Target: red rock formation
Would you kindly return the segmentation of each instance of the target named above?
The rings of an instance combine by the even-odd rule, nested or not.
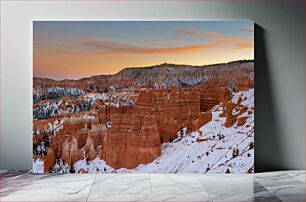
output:
[[[242,106],[242,107],[239,111],[239,115],[241,115],[247,111],[248,109],[248,107],[246,106]]]
[[[196,129],[193,130],[195,130],[207,123],[211,121],[212,119],[212,113],[210,112],[202,112],[199,117],[199,118],[194,121],[194,124]]]
[[[162,142],[167,142],[172,140],[177,137],[177,132],[183,127],[187,127],[187,133],[196,129],[211,120],[211,116],[206,113],[201,113],[200,106],[200,97],[199,92],[197,88],[188,88],[184,89],[178,89],[162,90],[151,92],[151,91],[140,93],[139,97],[135,105],[142,105],[142,103],[139,103],[139,99],[143,97],[146,99],[155,99],[156,104],[152,103],[152,108],[156,110],[156,115],[155,115],[159,133],[161,138]],[[154,95],[154,98],[151,96]]]
[[[45,156],[44,165],[44,173],[50,173],[52,168],[55,163],[55,157],[54,152],[52,148],[49,148],[48,151],[46,158]]]
[[[145,164],[150,162],[160,155],[160,143],[167,142],[177,138],[177,133],[181,128],[186,127],[188,132],[196,130],[201,126],[210,121],[212,117],[210,112],[200,112],[200,102],[198,89],[187,88],[185,89],[151,90],[141,91],[134,107],[131,107],[127,110],[120,109],[113,113],[104,113],[108,110],[102,110],[103,115],[99,115],[99,120],[110,120],[112,123],[112,128],[108,130],[103,145],[103,153],[102,158],[110,165],[115,168],[133,168],[142,163]]]
[[[227,127],[227,128],[232,126],[237,120],[238,116],[238,113],[237,115],[233,115],[232,113],[234,108],[235,108],[235,104],[234,104],[230,102],[229,101],[226,105],[225,110],[226,118],[225,127]]]
[[[254,88],[254,82],[252,78],[251,80],[251,77],[247,75],[248,76],[242,76],[236,79],[235,84],[236,89],[237,93],[238,91],[242,91],[252,88]]]
[[[79,80],[68,80],[56,81],[51,79],[35,78],[33,80],[33,89],[39,89],[56,87],[69,88],[76,88],[92,92],[111,90],[113,85],[116,85],[116,90],[124,89],[132,87],[137,88],[145,87],[152,88],[157,84],[161,83],[164,85],[168,85],[161,82],[165,80],[173,79],[175,81],[180,80],[184,81],[186,77],[186,73],[196,79],[205,77],[215,81],[216,86],[225,86],[229,82],[234,83],[237,91],[253,87],[254,83],[253,79],[254,67],[253,61],[235,61],[225,64],[220,64],[201,66],[197,66],[168,64],[166,63],[149,67],[126,68],[114,75],[104,75],[94,76],[87,78],[83,78]],[[169,87],[179,87],[176,82],[172,82]]]
[[[237,122],[237,126],[241,126],[245,124],[248,117],[249,116],[242,116],[244,117],[239,117]]]
[[[117,107],[106,105],[101,105],[100,107],[99,105],[98,116],[98,122],[100,123],[104,123],[111,120],[112,116],[114,115],[121,114],[132,113],[133,109],[134,111],[134,106],[123,106]]]
[[[94,143],[92,142],[90,146],[90,148],[88,154],[88,158],[90,161],[94,160],[97,156],[97,154],[94,147]]]
[[[63,145],[62,146],[62,157],[61,155],[62,160],[69,164],[70,164],[71,160],[70,159],[70,145],[67,138],[66,140],[65,138],[65,141]]]
[[[229,90],[227,87],[217,87],[213,84],[207,83],[202,85],[198,86],[200,98],[200,109],[202,112],[206,112],[207,111],[211,108],[221,103],[225,103],[232,98]]]
[[[243,61],[229,63],[196,67],[185,65],[179,65],[163,64],[146,68],[126,68],[115,75],[107,76],[102,75],[76,80],[55,81],[48,79],[34,78],[34,89],[40,90],[57,86],[64,88],[77,88],[85,91],[96,92],[112,91],[116,85],[116,92],[128,92],[134,95],[133,103],[137,97],[135,105],[115,107],[108,105],[103,101],[97,101],[90,113],[97,115],[97,120],[79,120],[71,118],[70,121],[65,121],[63,127],[56,136],[46,135],[51,137],[50,152],[57,158],[61,158],[70,165],[86,156],[89,160],[93,160],[97,155],[115,168],[133,168],[142,163],[149,163],[160,155],[160,144],[177,138],[177,132],[183,127],[187,127],[187,133],[197,129],[206,123],[212,120],[211,108],[222,103],[224,111],[220,116],[226,117],[225,127],[231,127],[236,121],[238,125],[245,124],[246,118],[240,117],[237,121],[237,117],[249,109],[238,104],[227,103],[231,96],[231,91],[237,91],[246,90],[254,87],[254,63]],[[33,129],[46,130],[49,122],[53,124],[55,118],[45,120],[34,120]],[[206,78],[199,84],[183,84],[190,82],[186,78],[186,71],[191,78],[198,79]],[[56,119],[73,116],[80,117],[83,113],[56,115]],[[73,102],[73,98],[63,97],[64,102],[59,107],[66,110],[65,101]],[[33,142],[37,144],[41,141],[42,135],[33,137]],[[44,160],[52,162],[52,155],[48,153]],[[38,104],[33,105],[34,108],[49,100],[39,100]],[[109,130],[104,124],[109,121],[113,124]],[[124,101],[124,98],[114,98],[118,101]],[[45,93],[43,99],[49,98]],[[51,169],[48,163],[46,169]],[[142,87],[148,89],[143,92]],[[192,87],[181,88],[188,85]],[[84,99],[83,95],[79,98]]]
[[[133,168],[137,166],[141,163],[148,163],[152,161],[160,155],[160,141],[155,120],[144,112],[143,114],[139,113],[129,114],[122,114],[114,115],[112,119],[112,128],[110,128],[104,140],[103,147],[103,158],[108,164],[115,168],[119,168],[123,167],[128,168]]]
[[[90,135],[87,135],[86,143],[85,146],[85,150],[87,150],[88,151],[93,143],[93,141]]]
[[[230,97],[230,93],[227,88],[219,87],[211,87],[207,84],[188,88],[177,88],[157,90],[148,89],[140,92],[135,105],[131,106],[111,107],[112,106],[101,105],[97,113],[98,121],[82,121],[75,119],[70,119],[73,121],[65,121],[62,129],[57,136],[52,137],[51,146],[54,150],[57,158],[61,158],[71,166],[77,161],[83,159],[85,154],[89,160],[95,159],[97,155],[105,160],[107,164],[115,168],[134,168],[142,163],[145,164],[150,162],[157,158],[161,153],[160,144],[171,141],[177,138],[177,133],[181,128],[186,127],[188,133],[197,129],[208,122],[212,120],[212,115],[209,109],[217,104],[221,102],[225,103]],[[230,115],[229,111],[231,107],[227,106],[227,116],[228,122],[235,117]],[[105,125],[106,121],[111,121],[112,126],[109,130]]]
[[[69,165],[71,166],[77,161],[83,159],[83,150],[80,150],[78,147],[78,143],[76,138],[74,136],[71,142],[68,141],[68,139],[65,139],[65,141],[62,147],[62,154],[61,158]]]
[[[226,117],[225,127],[231,127],[237,120],[237,122],[236,126],[240,126],[244,125],[248,117],[249,116],[239,116],[241,115],[248,111],[248,107],[240,104],[244,100],[240,96],[236,103],[229,102],[225,104],[225,107],[223,107],[223,112],[218,116],[222,117]],[[234,113],[236,115],[233,115],[233,111]],[[248,114],[250,114],[249,112]]]
[[[83,159],[79,157],[81,156],[79,155],[81,155],[78,147],[78,143],[76,138],[74,136],[73,138],[70,149],[70,159],[71,161],[69,162],[71,166],[72,165],[77,161]]]

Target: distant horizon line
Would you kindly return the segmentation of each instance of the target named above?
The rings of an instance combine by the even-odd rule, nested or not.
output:
[[[254,62],[255,59],[254,58],[252,59],[243,59],[227,61],[228,62],[213,63],[201,65],[180,64],[175,63],[171,63],[165,62],[159,64],[144,66],[135,66],[127,67],[120,69],[117,73],[113,74],[95,74],[90,76],[78,78],[76,79],[58,79],[46,77],[42,77],[34,76],[33,74],[33,79],[47,79],[55,81],[78,81],[84,79],[88,79],[97,76],[112,76],[117,74],[123,70],[126,69],[131,69],[136,68],[134,69],[141,68],[150,68],[159,66],[167,64],[169,65],[182,66],[186,65],[187,66],[199,67],[210,66],[225,64],[228,64],[238,62]]]

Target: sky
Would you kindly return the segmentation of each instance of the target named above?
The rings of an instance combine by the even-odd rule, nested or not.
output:
[[[140,67],[156,65],[163,63],[169,63],[195,65],[202,65],[220,63],[244,59],[254,59],[254,25],[252,21],[141,21],[35,21],[33,24],[33,73],[35,77],[51,78],[56,80],[69,79],[77,79],[102,74],[107,75],[114,74],[127,67]]]

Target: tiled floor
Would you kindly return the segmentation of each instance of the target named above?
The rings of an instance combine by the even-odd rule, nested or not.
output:
[[[191,175],[159,174],[104,174],[54,175],[33,175],[29,172],[17,171],[13,172],[1,171],[0,196],[0,201],[58,201],[62,202],[79,201],[150,201],[154,202],[161,201],[245,201],[288,201],[296,202],[305,201],[305,171],[283,171],[245,175],[224,174],[220,175]]]

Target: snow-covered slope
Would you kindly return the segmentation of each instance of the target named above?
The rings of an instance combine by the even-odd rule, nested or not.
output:
[[[253,172],[254,168],[254,89],[249,89],[251,90],[236,93],[230,102],[237,103],[241,96],[242,100],[240,106],[246,106],[247,110],[238,117],[243,117],[247,116],[246,122],[241,126],[237,126],[237,123],[228,128],[225,127],[226,117],[219,117],[223,110],[222,106],[218,105],[213,108],[213,120],[203,126],[198,130],[190,133],[169,143],[162,144],[162,155],[150,163],[145,165],[140,165],[134,169],[121,169],[115,170],[109,166],[102,160],[98,158],[88,164],[82,160],[75,163],[74,167],[77,172],[84,171],[98,173],[132,173],[136,172],[145,173],[228,173],[244,173]]]

